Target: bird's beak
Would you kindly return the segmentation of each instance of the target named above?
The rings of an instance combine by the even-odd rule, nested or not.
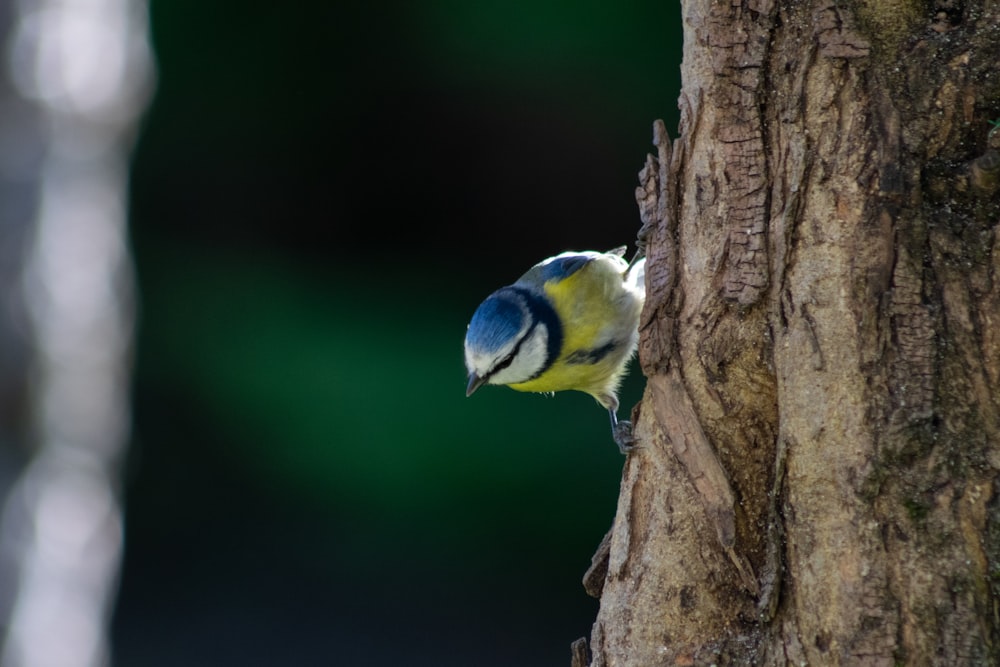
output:
[[[470,396],[480,387],[486,382],[485,378],[482,378],[472,371],[469,375],[469,383],[468,381],[466,396]]]

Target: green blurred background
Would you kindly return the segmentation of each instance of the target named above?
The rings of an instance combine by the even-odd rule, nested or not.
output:
[[[151,23],[159,70],[158,90],[138,141],[131,178],[131,232],[142,295],[134,387],[135,435],[126,470],[127,548],[114,627],[115,664],[127,667],[269,665],[549,666],[569,663],[569,642],[589,632],[598,608],[579,581],[614,514],[622,459],[610,438],[606,414],[590,397],[574,393],[548,398],[489,387],[466,400],[462,345],[466,322],[481,299],[540,259],[565,249],[605,249],[633,241],[639,224],[633,193],[657,116],[675,128],[681,32],[677,5],[650,0],[622,3],[566,0],[252,3],[217,0],[152,0]],[[635,370],[623,393],[624,413],[640,398],[641,379]]]

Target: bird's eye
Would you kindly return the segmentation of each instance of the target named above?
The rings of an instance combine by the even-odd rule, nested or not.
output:
[[[489,374],[489,375],[493,375],[498,372],[510,366],[517,352],[517,347],[511,353],[494,365]]]
[[[489,377],[509,367],[520,352],[522,345],[530,338],[534,331],[538,322],[534,321],[528,329],[518,340],[514,347],[508,355],[496,363],[490,371]]]

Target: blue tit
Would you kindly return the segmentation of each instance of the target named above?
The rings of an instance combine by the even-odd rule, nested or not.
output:
[[[562,253],[544,260],[531,268],[513,284],[498,290],[485,299],[472,316],[464,342],[465,361],[469,374],[467,397],[484,384],[506,385],[518,391],[549,392],[576,390],[589,394],[610,413],[613,437],[623,454],[632,446],[631,423],[617,419],[618,404],[617,389],[637,346],[639,317],[644,298],[644,258],[630,266],[623,258],[625,246],[606,253],[590,251]]]

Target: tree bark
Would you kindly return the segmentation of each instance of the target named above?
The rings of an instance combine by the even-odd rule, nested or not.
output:
[[[658,155],[648,160],[637,192],[647,246],[647,301],[641,326],[640,361],[648,387],[633,416],[640,447],[625,461],[618,510],[606,554],[600,610],[590,638],[591,667],[679,665],[979,665],[1000,663],[1000,186],[1000,131],[991,134],[991,119],[1000,117],[1000,5],[985,0],[863,3],[684,0],[681,7],[685,34],[679,139],[672,147],[661,125],[655,130]]]

